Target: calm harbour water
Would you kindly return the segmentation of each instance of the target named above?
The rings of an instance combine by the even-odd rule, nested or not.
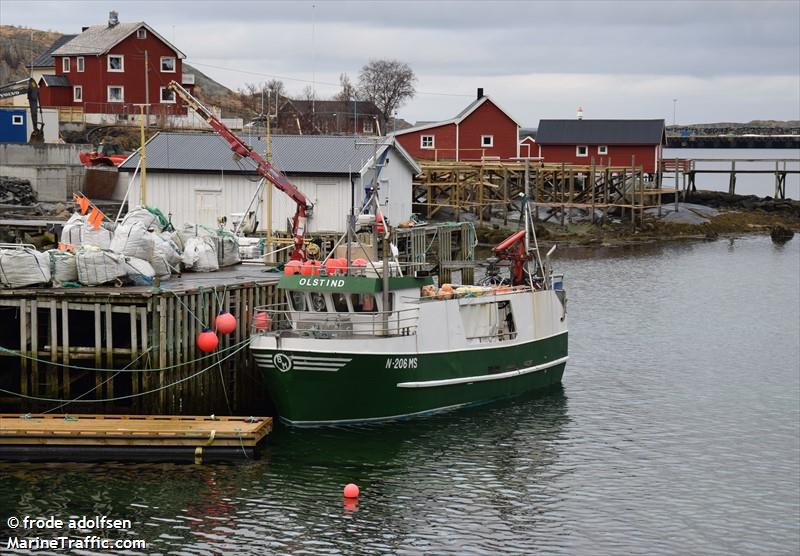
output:
[[[800,542],[800,237],[780,247],[761,237],[698,243],[561,252],[557,269],[565,271],[569,300],[571,355],[562,389],[540,396],[391,425],[317,430],[277,429],[260,460],[231,465],[77,465],[0,464],[0,525],[7,538],[6,516],[23,514],[60,516],[104,514],[134,520],[129,536],[149,540],[148,552],[179,554],[261,554],[446,553],[469,554],[798,554]],[[350,480],[362,486],[362,496],[356,507],[344,506],[340,489]]]

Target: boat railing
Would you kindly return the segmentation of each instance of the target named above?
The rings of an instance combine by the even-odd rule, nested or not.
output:
[[[532,291],[530,286],[507,286],[485,287],[486,289],[480,289],[474,286],[458,286],[450,291],[439,289],[432,295],[423,295],[418,298],[418,302],[429,302],[450,299],[463,299],[487,297],[496,297],[500,295],[524,293]],[[404,297],[404,300],[414,301],[415,299]],[[462,291],[457,291],[461,288],[465,289]]]
[[[338,338],[363,337],[407,336],[416,334],[418,321],[419,307],[391,311],[359,312],[325,312],[292,310],[286,303],[256,307],[252,321],[252,333],[257,334],[289,337]]]

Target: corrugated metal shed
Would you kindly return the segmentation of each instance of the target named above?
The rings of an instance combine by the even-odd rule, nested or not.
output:
[[[362,137],[309,135],[272,135],[272,161],[285,174],[302,174],[339,175],[351,173],[358,174],[370,161],[375,148]],[[169,171],[200,172],[253,173],[255,165],[249,160],[233,161],[228,143],[217,135],[210,133],[189,133],[159,132],[147,142],[147,172]],[[265,141],[263,137],[240,137],[261,155],[265,152]],[[140,156],[136,153],[130,157],[120,166],[121,170],[134,170]],[[403,150],[397,149],[415,173],[421,170]],[[379,153],[387,146],[378,145]]]
[[[608,119],[586,120],[569,119],[571,120],[541,120],[536,135],[536,142],[541,145],[550,144],[564,144],[571,145],[575,144],[626,145],[653,145],[666,144],[665,123],[663,119],[641,120],[616,120]]]

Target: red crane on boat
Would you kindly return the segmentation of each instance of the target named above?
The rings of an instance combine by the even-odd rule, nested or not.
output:
[[[256,163],[256,172],[281,191],[289,196],[296,204],[296,209],[292,222],[292,230],[294,242],[294,248],[289,257],[293,260],[305,261],[306,257],[304,238],[306,220],[313,208],[313,204],[306,198],[304,194],[270,163],[262,157],[236,135],[196,98],[179,84],[172,80],[168,87],[190,107],[202,117],[215,131],[219,135],[229,143],[236,159],[248,158]]]

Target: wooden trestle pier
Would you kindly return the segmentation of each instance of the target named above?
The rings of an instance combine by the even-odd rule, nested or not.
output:
[[[5,412],[57,410],[61,412],[198,415],[264,412],[265,397],[247,349],[253,307],[277,302],[277,274],[265,272],[265,266],[245,264],[211,273],[189,273],[161,283],[160,287],[104,287],[0,289],[0,318],[3,324],[0,339],[0,405]],[[199,352],[196,339],[204,326],[212,327],[216,316],[223,309],[238,318],[235,332],[222,338],[217,353],[210,355]],[[69,403],[47,400],[76,400]]]
[[[549,164],[534,160],[518,161],[494,161],[460,162],[449,161],[421,162],[422,172],[413,182],[413,200],[415,210],[431,218],[444,209],[451,209],[456,218],[462,213],[474,213],[480,225],[493,219],[508,223],[510,213],[520,210],[520,196],[527,193],[533,206],[547,209],[548,213],[544,220],[554,219],[562,224],[573,221],[573,209],[588,210],[590,221],[604,220],[611,214],[630,218],[632,222],[640,221],[646,208],[661,207],[663,195],[675,195],[679,189],[664,187],[659,177],[648,175],[633,159],[630,166],[608,166],[592,163],[585,165]],[[541,214],[538,210],[533,212],[535,218]]]

